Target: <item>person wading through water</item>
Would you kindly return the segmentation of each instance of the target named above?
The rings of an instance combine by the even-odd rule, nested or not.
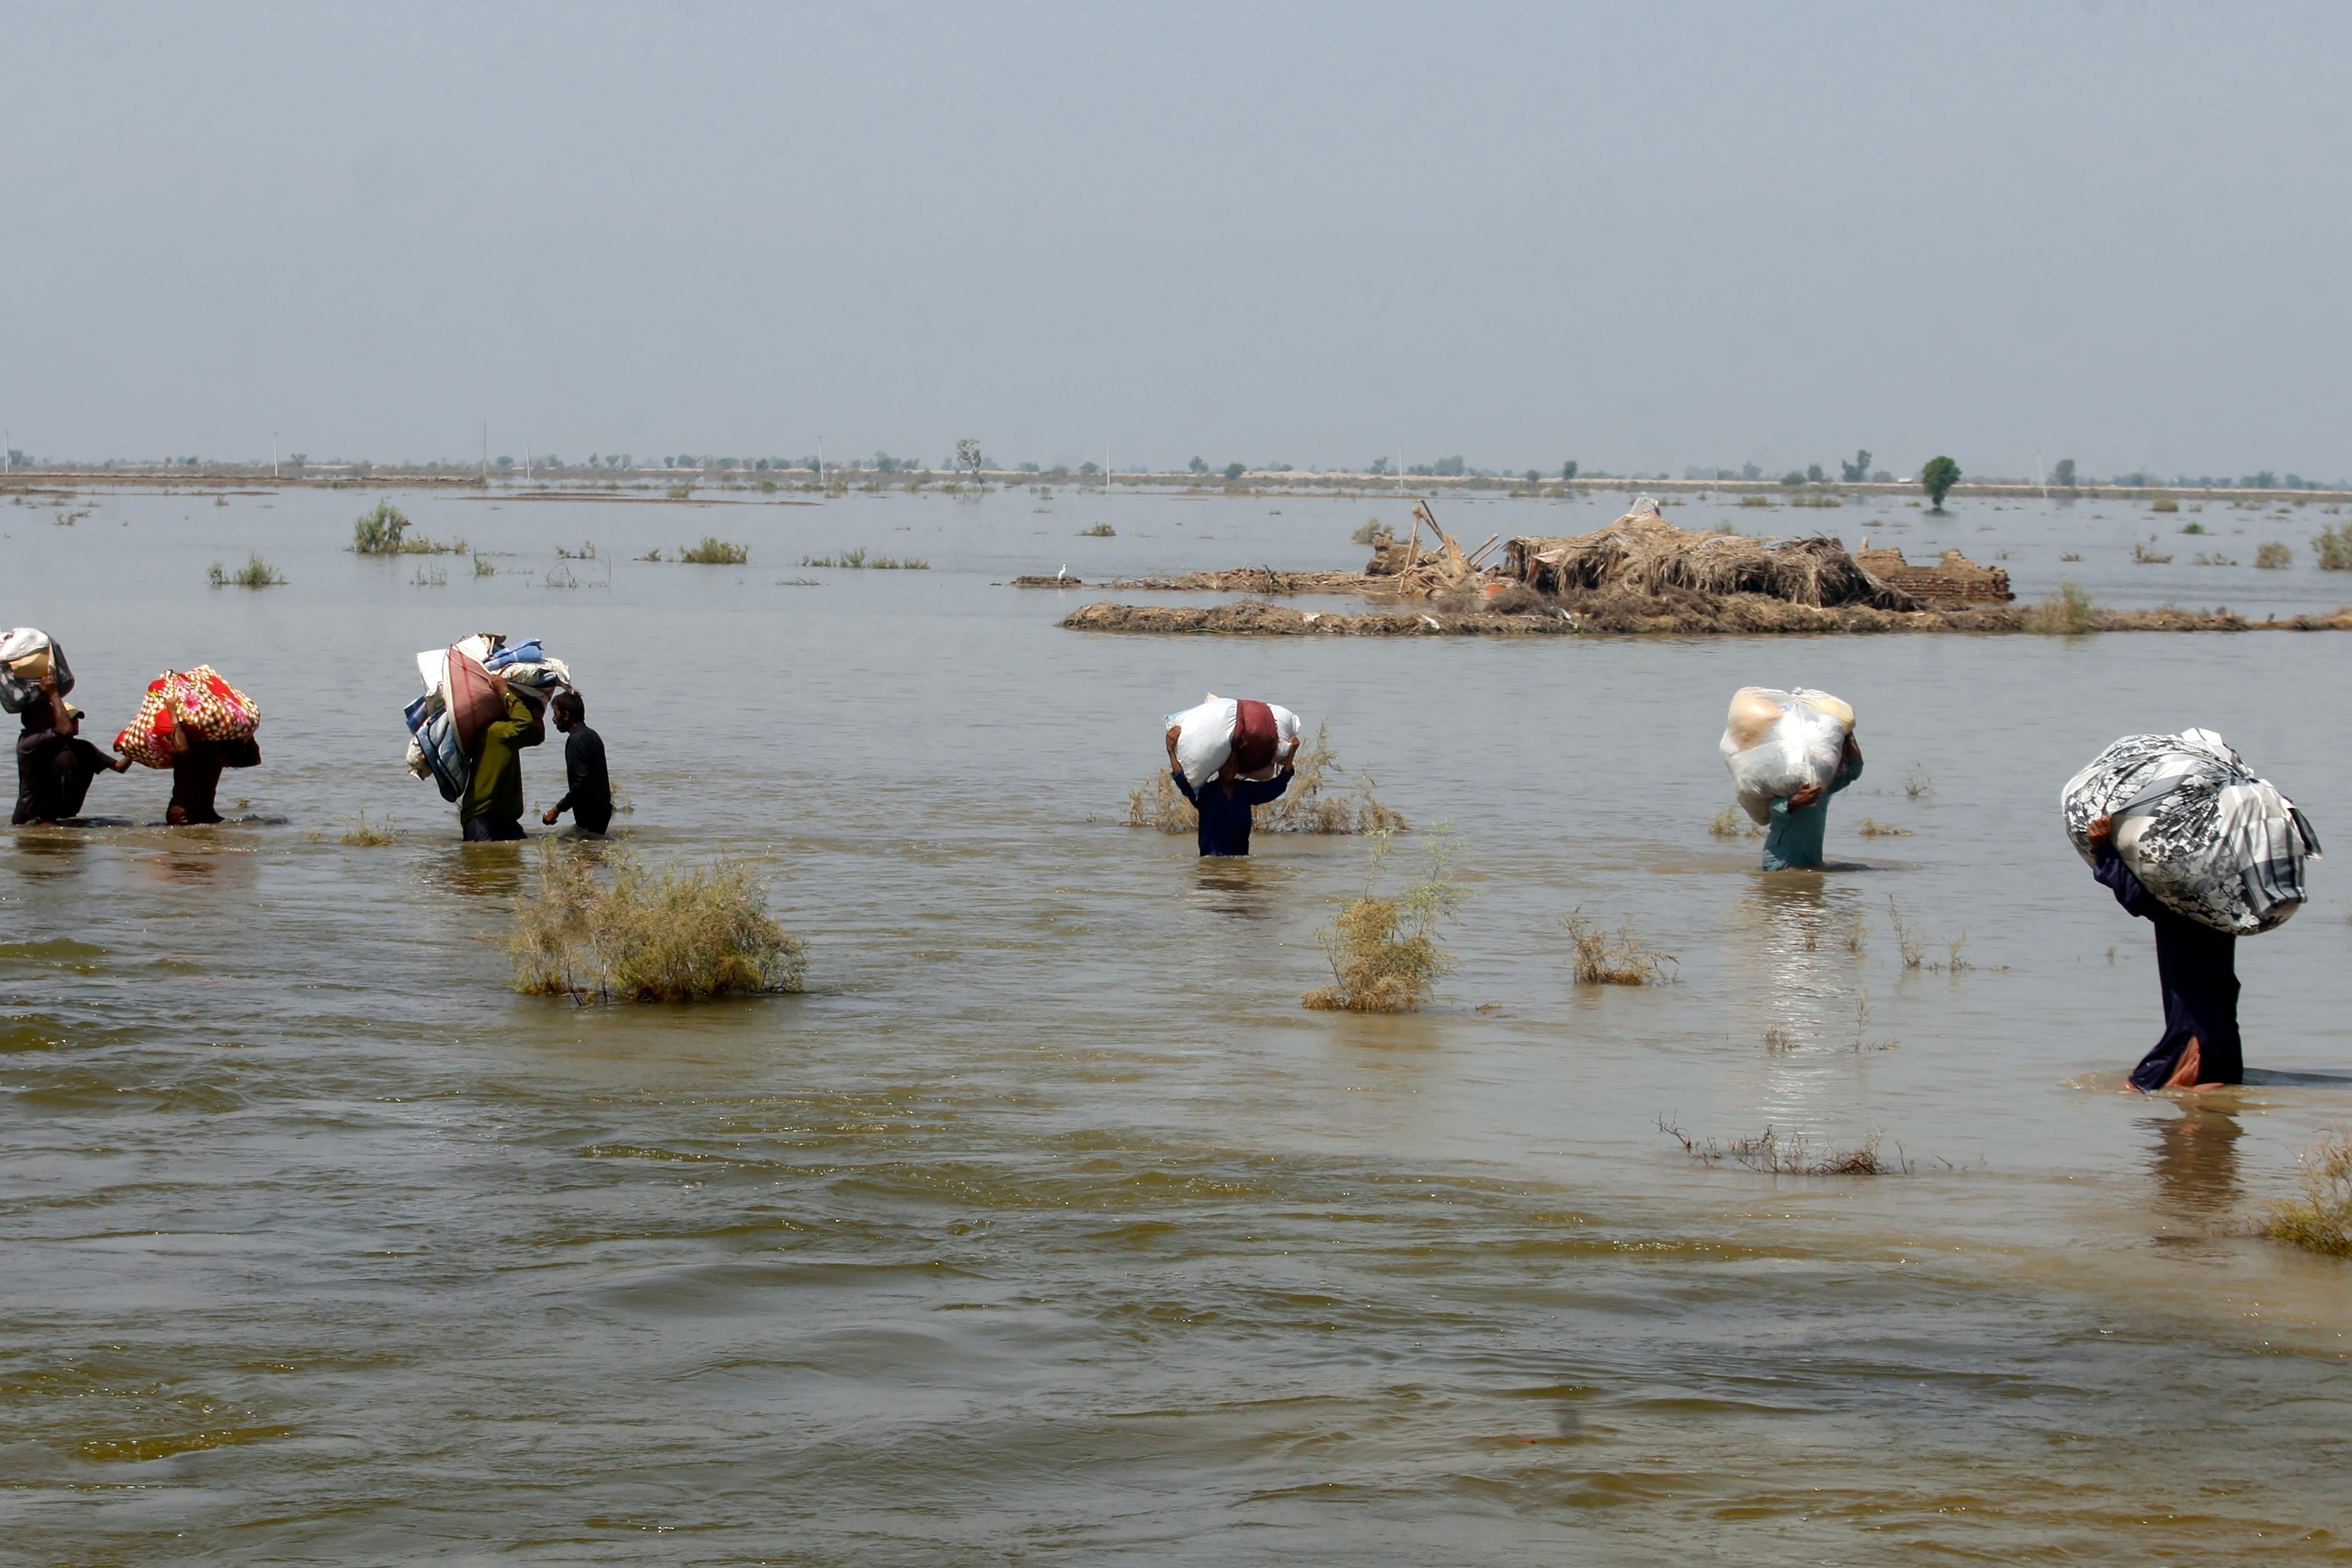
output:
[[[2128,913],[2149,921],[2155,927],[2159,979],[2165,1011],[2165,1033],[2129,1074],[2130,1086],[2144,1092],[2163,1089],[2200,1089],[2242,1081],[2242,1051],[2236,1013],[2241,984],[2234,973],[2234,936],[2177,914],[2148,893],[2116,851],[2113,816],[2102,816],[2089,824],[2085,834],[2094,852],[2094,874]]]
[[[608,830],[614,809],[604,744],[597,732],[584,724],[584,700],[574,691],[565,690],[552,698],[549,710],[559,731],[566,735],[564,751],[568,790],[562,798],[541,816],[543,824],[553,826],[565,810],[572,811],[578,830],[602,836]]]
[[[166,816],[166,826],[176,826],[217,824],[223,820],[215,807],[216,786],[224,768],[255,767],[261,761],[257,742],[252,739],[215,741],[189,732],[174,708],[169,745],[173,754],[173,788]]]
[[[39,679],[40,696],[23,709],[17,752],[19,795],[11,821],[16,826],[62,821],[79,816],[91,782],[100,771],[125,772],[131,763],[128,757],[111,756],[79,736],[81,712],[58,696],[54,671]]]
[[[1769,808],[1772,821],[1762,852],[1763,870],[1820,868],[1822,863],[1827,797],[1843,790],[1862,774],[1864,763],[1859,743],[1849,731],[1836,772],[1828,786],[1808,784],[1790,795],[1772,799]]]
[[[1250,781],[1239,775],[1261,771],[1274,760],[1280,741],[1274,716],[1265,703],[1244,700],[1237,703],[1232,752],[1214,780],[1196,792],[1175,758],[1181,727],[1171,725],[1165,734],[1172,779],[1178,791],[1195,807],[1199,817],[1198,845],[1200,856],[1248,856],[1253,806],[1281,797],[1290,784],[1299,741],[1293,739],[1282,755],[1280,771],[1272,780]]]
[[[494,689],[502,700],[506,717],[485,725],[470,781],[459,805],[463,837],[467,843],[519,840],[527,837],[520,824],[525,806],[519,751],[542,742],[545,731],[541,709],[509,683],[493,676]]]

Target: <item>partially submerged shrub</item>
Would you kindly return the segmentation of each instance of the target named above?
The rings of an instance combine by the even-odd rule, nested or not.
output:
[[[1764,829],[1751,821],[1738,808],[1727,806],[1719,810],[1710,818],[1708,828],[1710,835],[1717,838],[1755,837],[1763,836]]]
[[[2298,1158],[2302,1195],[2274,1202],[2259,1233],[2268,1238],[2334,1257],[2352,1258],[2352,1142],[2341,1131],[2329,1131]]]
[[[1414,1011],[1433,981],[1453,969],[1452,958],[1436,941],[1438,926],[1468,897],[1450,878],[1454,841],[1444,829],[1427,839],[1428,859],[1423,879],[1402,888],[1393,898],[1380,896],[1377,884],[1392,841],[1392,831],[1385,828],[1374,832],[1375,844],[1364,893],[1343,910],[1333,925],[1317,932],[1334,973],[1334,983],[1305,994],[1301,1004],[1310,1009],[1392,1013]]]
[[[389,813],[378,823],[371,823],[362,809],[341,835],[341,842],[346,845],[359,847],[379,847],[394,842],[394,820]]]
[[[1622,923],[1613,934],[1582,912],[1581,905],[1560,921],[1574,945],[1573,972],[1577,984],[1631,985],[1667,984],[1675,979],[1678,960],[1675,955],[1652,950],[1637,936],[1629,921]]]
[[[2025,612],[2022,622],[2029,631],[2055,635],[2083,635],[2096,629],[2097,619],[2094,598],[2076,580],[2066,580],[2040,605]]]
[[[529,994],[558,994],[599,1000],[683,1002],[740,993],[798,992],[805,985],[805,948],[769,917],[753,866],[722,858],[707,867],[649,872],[625,849],[605,852],[612,885],[599,883],[590,853],[542,838],[540,896],[519,910],[509,941],[517,989]]]
[[[1663,1117],[1656,1123],[1660,1131],[1677,1140],[1690,1158],[1706,1164],[1733,1163],[1758,1173],[1809,1176],[1909,1174],[1913,1163],[1900,1155],[1889,1161],[1880,1153],[1882,1136],[1874,1131],[1862,1145],[1845,1152],[1817,1146],[1805,1136],[1783,1137],[1769,1125],[1759,1137],[1720,1143],[1713,1138],[1696,1139]]]
[[[1313,742],[1302,747],[1294,763],[1295,776],[1281,798],[1253,809],[1253,829],[1257,832],[1338,835],[1410,830],[1403,815],[1377,800],[1375,777],[1365,771],[1352,793],[1340,794],[1331,781],[1348,771],[1328,742],[1328,720],[1320,724]],[[1189,834],[1198,831],[1198,811],[1181,796],[1167,771],[1159,771],[1150,781],[1130,790],[1127,820],[1129,826],[1150,827],[1170,834]]]
[[[735,565],[748,563],[748,546],[723,541],[706,535],[698,545],[679,548],[676,559],[681,563]]]
[[[1098,522],[1078,532],[1080,537],[1090,537],[1108,538],[1116,536],[1116,530],[1108,522]]]
[[[2312,542],[2318,566],[2323,570],[2335,571],[2352,570],[2352,522],[2324,527]]]
[[[208,567],[207,574],[210,584],[215,587],[233,585],[257,589],[275,585],[285,585],[288,580],[257,552],[251,552],[246,565],[234,571],[227,570],[222,563],[215,563]]]
[[[1374,517],[1368,521],[1350,536],[1351,542],[1360,545],[1377,548],[1394,543],[1395,540],[1392,527]]]
[[[2180,509],[2177,499],[2167,497],[2155,500],[2151,504],[2151,511],[2158,513],[2177,513]],[[2202,531],[2192,524],[2186,531]]]
[[[356,519],[352,549],[357,553],[376,555],[400,553],[410,519],[385,499],[370,511]]]
[[[2292,564],[2292,549],[2281,542],[2269,542],[2261,544],[2256,551],[2254,564],[2259,569],[2286,569]]]
[[[421,535],[409,535],[410,520],[386,499],[355,521],[352,552],[362,555],[391,556],[408,554],[467,553],[467,544],[462,539],[441,544]]]
[[[1856,829],[1858,834],[1864,837],[1913,837],[1913,830],[1888,824],[1882,824],[1868,816],[1864,816],[1858,822]]]

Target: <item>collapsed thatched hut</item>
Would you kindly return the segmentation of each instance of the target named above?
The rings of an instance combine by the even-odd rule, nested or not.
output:
[[[1715,595],[1752,594],[1812,606],[1865,605],[1885,610],[1916,610],[1913,597],[1864,572],[1834,539],[1777,540],[1688,531],[1664,521],[1654,502],[1645,500],[1605,529],[1570,538],[1516,538],[1505,549],[1505,574],[1542,593],[1556,594],[1580,589],[1645,594],[1680,587]]]

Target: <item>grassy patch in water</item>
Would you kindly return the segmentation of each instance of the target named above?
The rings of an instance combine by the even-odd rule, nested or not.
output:
[[[1862,1145],[1844,1151],[1817,1145],[1805,1136],[1784,1137],[1769,1125],[1759,1137],[1725,1142],[1695,1137],[1663,1117],[1657,1121],[1658,1131],[1677,1140],[1690,1158],[1704,1164],[1733,1164],[1758,1173],[1809,1176],[1909,1174],[1914,1163],[1899,1155],[1890,1159],[1881,1153],[1882,1136],[1874,1131]]]
[[[1328,740],[1328,723],[1319,724],[1314,742],[1302,748],[1294,763],[1294,778],[1283,796],[1253,810],[1253,831],[1339,836],[1410,830],[1404,815],[1378,801],[1374,776],[1366,771],[1352,792],[1341,794],[1333,781],[1348,772]],[[1189,834],[1198,831],[1198,812],[1177,790],[1170,773],[1162,770],[1129,792],[1127,825],[1172,834]]]
[[[341,841],[347,846],[372,847],[389,845],[394,841],[394,818],[387,813],[379,823],[371,823],[362,809],[341,835]]]
[[[1301,1005],[1308,1009],[1392,1013],[1414,1011],[1433,984],[1454,967],[1452,957],[1436,941],[1440,925],[1468,896],[1451,879],[1451,860],[1454,847],[1448,830],[1443,828],[1427,841],[1428,858],[1423,879],[1402,888],[1393,898],[1380,895],[1377,884],[1393,837],[1391,830],[1378,830],[1364,893],[1343,909],[1334,924],[1317,932],[1334,973],[1334,983],[1306,994]]]
[[[2301,1195],[2274,1202],[2258,1232],[2264,1237],[2328,1256],[2352,1258],[2352,1142],[2341,1131],[2330,1131],[2299,1156]]]
[[[411,536],[407,531],[412,525],[406,515],[386,500],[355,520],[352,552],[371,556],[394,556],[406,554],[468,553],[468,547],[463,539],[441,544],[421,535]]]
[[[251,552],[246,566],[231,571],[217,562],[209,565],[207,574],[210,585],[215,587],[233,585],[254,589],[286,584],[288,580],[257,552]]]
[[[698,544],[689,547],[680,547],[676,558],[681,563],[739,565],[748,563],[749,550],[747,545],[719,540],[713,536],[705,536]]]
[[[2025,612],[2021,621],[2027,631],[2051,635],[2084,635],[2097,629],[2097,616],[2093,596],[2075,580],[2062,581],[2056,592],[2045,598],[2042,603]]]
[[[518,910],[508,940],[517,989],[528,994],[571,995],[580,1000],[685,1003],[737,993],[798,993],[806,982],[805,947],[771,918],[752,864],[721,858],[707,866],[650,872],[627,850],[611,850],[600,858],[610,869],[610,884],[597,879],[596,858],[583,847],[541,839],[540,893]]]
[[[1562,929],[1569,933],[1573,948],[1572,969],[1577,984],[1641,985],[1667,984],[1676,978],[1677,956],[1651,949],[1634,931],[1630,921],[1622,922],[1613,934],[1585,914],[1580,906],[1561,921]]]

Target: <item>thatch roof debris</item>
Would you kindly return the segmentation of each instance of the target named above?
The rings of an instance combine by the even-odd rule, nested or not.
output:
[[[1778,540],[1685,531],[1664,521],[1654,501],[1645,499],[1607,528],[1570,538],[1517,538],[1505,546],[1505,573],[1540,593],[1558,594],[1581,589],[1650,594],[1680,587],[1715,595],[1750,594],[1812,606],[1864,605],[1896,612],[1917,608],[1912,596],[1870,575],[1832,538]]]

